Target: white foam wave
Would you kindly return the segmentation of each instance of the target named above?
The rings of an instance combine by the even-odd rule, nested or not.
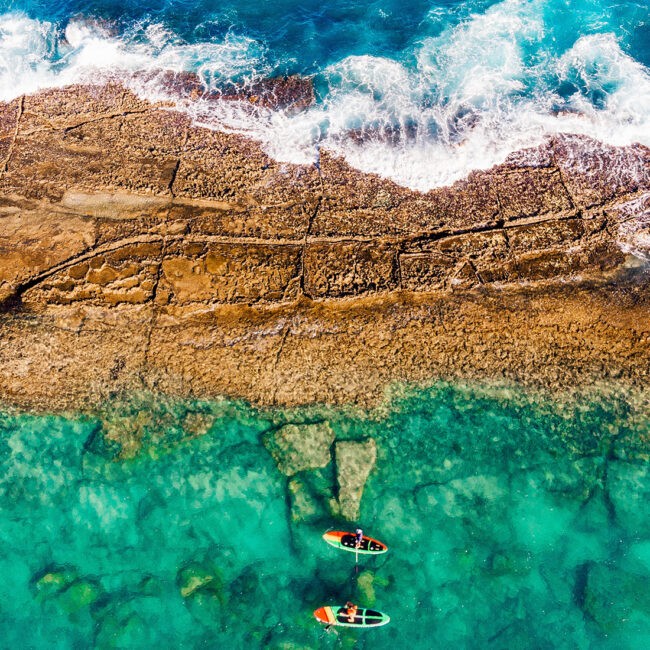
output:
[[[580,133],[617,146],[637,142],[650,146],[650,74],[644,66],[625,54],[613,34],[592,34],[578,38],[568,50],[556,54],[535,45],[548,36],[544,8],[549,0],[504,0],[480,14],[476,14],[436,35],[414,43],[401,61],[371,56],[350,56],[330,66],[319,74],[319,84],[326,88],[320,102],[301,112],[253,108],[248,104],[176,98],[179,109],[190,112],[197,123],[242,133],[262,141],[268,153],[279,160],[296,163],[316,162],[320,146],[336,151],[359,169],[389,177],[406,186],[423,191],[458,180],[474,169],[485,169],[503,161],[512,151],[541,144],[549,134]],[[258,80],[273,73],[263,43],[230,32],[221,42],[184,44],[160,24],[137,24],[126,34],[115,35],[102,25],[88,20],[71,21],[62,35],[56,26],[17,14],[0,15],[0,100],[46,88],[119,75],[139,94],[153,100],[168,96],[169,90],[155,81],[155,75],[134,77],[133,72],[163,70],[196,72],[209,89],[229,80]],[[574,90],[559,95],[561,85]]]
[[[106,77],[123,76],[126,80],[135,72],[164,70],[197,72],[209,85],[218,80],[247,76],[255,77],[269,72],[264,63],[264,48],[253,39],[229,33],[221,43],[186,44],[178,42],[173,33],[158,24],[136,25],[127,33],[116,37],[101,23],[90,20],[70,21],[62,34],[56,25],[32,19],[20,14],[0,15],[0,100],[6,101],[23,94],[29,94],[45,88],[59,87],[79,82],[96,82]]]
[[[645,194],[617,207],[617,211],[619,216],[618,237],[619,244],[624,252],[628,253],[647,264],[650,263],[650,192]]]
[[[436,37],[423,40],[414,47],[415,68],[390,59],[365,56],[349,57],[327,68],[321,75],[329,88],[322,102],[296,115],[260,110],[252,117],[250,110],[235,105],[191,107],[201,124],[220,125],[262,140],[271,156],[287,162],[306,163],[316,160],[318,145],[336,151],[355,167],[390,178],[406,186],[422,191],[454,182],[475,169],[486,169],[505,160],[512,151],[541,144],[550,134],[580,133],[613,145],[650,144],[650,76],[646,68],[624,53],[613,34],[586,35],[576,40],[573,46],[558,57],[537,55],[531,64],[527,46],[546,35],[540,3],[507,0]],[[561,97],[556,89],[564,82],[577,88],[569,97]]]
[[[507,0],[434,38],[423,40],[416,48],[417,71],[396,71],[394,62],[387,63],[384,74],[377,74],[378,64],[358,67],[356,93],[369,86],[367,97],[371,105],[366,107],[358,98],[348,101],[349,90],[337,87],[331,94],[329,109],[337,115],[334,125],[359,123],[397,127],[402,135],[388,148],[382,138],[369,137],[364,144],[334,138],[331,127],[328,133],[334,146],[354,167],[388,176],[414,189],[425,190],[455,181],[474,169],[485,169],[502,162],[512,151],[541,144],[548,135],[560,133],[580,133],[614,145],[628,145],[636,142],[650,146],[650,76],[646,68],[624,53],[613,34],[581,36],[567,52],[557,58],[547,55],[530,64],[526,47],[546,34],[539,3]],[[555,89],[564,81],[574,83],[579,90],[568,98],[560,97]],[[372,71],[365,77],[361,76],[364,67]]]

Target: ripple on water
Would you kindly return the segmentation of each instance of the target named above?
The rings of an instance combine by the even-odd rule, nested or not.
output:
[[[440,647],[637,648],[650,641],[650,602],[646,587],[650,571],[650,518],[646,507],[650,484],[646,442],[650,418],[644,403],[611,396],[563,399],[445,385],[407,393],[376,414],[349,410],[259,411],[237,403],[176,402],[152,396],[110,406],[101,420],[11,414],[0,417],[0,569],[5,577],[0,587],[0,627],[8,645],[50,648],[54,637],[66,646],[138,647],[227,643],[234,647],[296,648],[349,643],[356,646],[430,648],[433,638]],[[345,524],[335,518],[338,484],[335,461],[285,476],[265,446],[269,433],[290,422],[313,424],[327,419],[336,440],[376,440],[378,461],[365,486],[360,524],[391,546],[388,555],[360,559],[356,572],[354,554],[337,552],[319,539],[324,529]],[[310,613],[316,606],[352,599],[390,613],[392,625],[370,632],[344,631],[339,638],[325,637]]]

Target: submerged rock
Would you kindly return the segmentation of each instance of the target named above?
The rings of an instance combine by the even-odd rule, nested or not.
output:
[[[376,443],[372,438],[361,442],[353,441],[343,441],[335,444],[335,455],[339,490],[338,497],[338,507],[340,515],[346,519],[353,520],[358,519],[360,505],[366,481],[376,462]]]
[[[106,440],[112,443],[120,446],[120,458],[130,458],[135,456],[141,448],[142,443],[148,434],[148,430],[154,425],[154,418],[152,413],[147,411],[142,411],[134,415],[122,416],[113,414],[103,422],[103,434]]]
[[[484,571],[494,576],[519,575],[525,575],[530,572],[531,568],[530,555],[516,549],[509,548],[500,551],[496,551],[488,557],[485,563]]]
[[[376,587],[382,588],[386,587],[390,584],[389,580],[384,577],[379,576],[372,571],[366,570],[360,573],[357,579],[357,585],[358,600],[366,607],[374,607],[377,601],[376,592]]]
[[[197,592],[202,591],[210,593],[220,597],[222,593],[222,580],[214,568],[201,563],[191,563],[180,570],[177,575],[177,583],[180,593],[183,598],[189,598]]]
[[[304,482],[297,478],[294,478],[289,481],[288,487],[291,500],[291,517],[294,522],[308,521],[316,517],[319,509],[318,504],[314,496]]]
[[[62,611],[73,618],[81,610],[86,610],[102,596],[104,590],[98,581],[93,578],[79,576],[78,572],[72,567],[51,567],[36,575],[32,580],[32,584],[39,600],[53,603]]]
[[[586,566],[586,580],[583,585],[578,584],[578,599],[581,603],[584,611],[590,618],[596,622],[605,633],[612,632],[623,627],[631,627],[637,625],[642,621],[650,624],[650,594],[647,587],[647,576],[638,575],[622,571],[618,568],[612,567],[602,564],[595,564]],[[585,573],[579,571],[579,576]]]
[[[190,437],[196,437],[204,435],[208,432],[213,425],[215,420],[215,416],[208,413],[188,412],[183,421],[183,427],[184,429]]]
[[[32,580],[32,584],[39,598],[47,598],[61,592],[73,583],[77,579],[78,575],[77,571],[70,567],[60,567],[54,566],[36,574]]]
[[[617,521],[623,527],[630,530],[635,530],[640,537],[650,537],[650,518],[647,513],[647,504],[650,497],[650,464],[634,464],[617,461],[611,461],[608,466],[607,485],[609,498],[614,510]]]
[[[138,590],[141,594],[145,596],[149,596],[160,597],[162,590],[162,586],[159,580],[153,576],[148,575],[143,578],[140,582],[138,586]]]
[[[259,617],[258,623],[264,620],[266,629],[271,626],[271,621],[284,619],[286,612],[280,612],[275,605],[277,597],[277,584],[268,579],[269,573],[273,573],[274,568],[272,563],[258,562],[245,567],[241,574],[229,582],[228,589],[228,616],[244,620],[251,616],[251,607],[255,607]],[[292,592],[293,597],[298,598],[298,594]]]
[[[209,628],[220,628],[224,601],[223,581],[216,568],[207,563],[193,562],[182,568],[177,575],[177,586],[188,610],[194,619]]]
[[[331,459],[331,447],[335,437],[328,422],[323,423],[302,425],[289,424],[264,437],[264,443],[276,462],[280,471],[287,476],[291,476],[303,470],[326,467]]]
[[[71,614],[89,606],[96,602],[104,591],[96,581],[89,579],[80,579],[75,581],[66,589],[60,595],[58,600],[62,609]]]
[[[329,503],[332,493],[334,481],[334,474],[330,466],[303,473],[290,479],[288,486],[289,495],[291,502],[291,518],[294,523],[307,522],[314,522],[319,519],[329,517],[330,513]]]
[[[146,405],[146,398],[136,394],[129,399],[115,402],[105,409],[101,419],[101,428],[94,432],[85,445],[86,450],[105,458],[125,460],[144,453],[156,458],[164,450],[182,441],[206,435],[215,423],[216,415],[206,412],[188,410],[186,406],[173,400],[159,399],[153,408]]]
[[[360,599],[366,607],[373,607],[376,601],[376,598],[374,586],[374,575],[369,571],[364,571],[358,576],[357,585],[358,590],[362,598]]]
[[[153,648],[158,637],[160,622],[160,601],[154,598],[140,597],[134,594],[121,594],[108,599],[96,608],[94,629],[95,633],[94,647],[101,648]],[[163,645],[168,645],[171,641],[167,638]]]
[[[446,485],[435,487],[435,501],[440,505],[447,516],[456,518],[467,516],[467,513],[479,508],[486,508],[493,504],[498,504],[500,499],[507,493],[507,487],[504,483],[502,478],[495,476],[479,476],[466,477],[452,480]]]

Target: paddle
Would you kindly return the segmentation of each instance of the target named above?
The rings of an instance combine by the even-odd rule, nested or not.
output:
[[[329,635],[330,633],[334,633],[335,636],[338,636],[339,632],[338,631],[332,624],[329,624],[324,627],[324,632],[320,635],[319,640],[323,638],[325,635]]]
[[[358,573],[358,552],[360,544],[360,542],[356,536],[355,539],[355,573]],[[359,528],[358,530],[357,528],[356,535],[361,534],[362,534]]]

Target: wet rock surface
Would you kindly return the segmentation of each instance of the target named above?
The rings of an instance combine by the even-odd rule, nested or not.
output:
[[[198,100],[215,101],[238,101],[252,108],[260,107],[268,109],[301,110],[314,103],[315,97],[312,79],[295,75],[272,77],[248,83],[230,83],[219,85],[211,89],[206,86],[198,74],[186,71],[176,72],[168,70],[155,70],[148,72],[138,72],[133,75],[136,80],[155,86],[175,97],[180,97],[194,101]]]
[[[455,377],[509,380],[550,387],[586,384],[614,377],[636,386],[646,381],[650,360],[647,258],[650,154],[644,147],[614,148],[577,136],[558,136],[537,149],[514,154],[502,165],[424,194],[355,170],[328,151],[322,151],[318,167],[280,163],[269,158],[256,143],[238,136],[195,127],[186,115],[142,101],[119,85],[54,89],[0,106],[0,395],[4,402],[39,408],[93,408],[117,391],[156,388],[178,394],[242,396],[259,403],[376,402],[390,381]],[[308,101],[311,85],[289,78],[272,81],[258,94],[282,103]]]

